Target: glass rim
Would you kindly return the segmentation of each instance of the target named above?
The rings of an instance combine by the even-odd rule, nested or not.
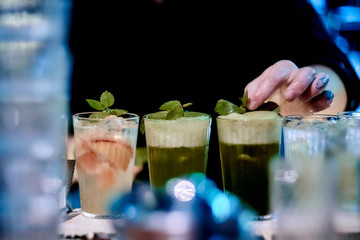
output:
[[[283,117],[284,116],[279,115],[275,118],[242,118],[231,118],[225,117],[228,115],[219,115],[216,117],[216,121],[232,121],[247,122],[252,121],[250,122],[265,121],[282,121]]]
[[[310,129],[305,129],[301,128],[302,131],[313,131],[311,129],[314,129],[320,129],[318,123],[325,123],[330,126],[341,125],[342,119],[344,119],[344,117],[336,114],[293,114],[295,115],[290,115],[284,116],[283,121],[283,127],[286,128],[292,128],[302,123],[312,124]]]
[[[202,114],[201,116],[191,117],[182,117],[175,119],[161,119],[151,118],[149,115],[149,114],[144,115],[144,120],[157,121],[162,121],[173,122],[181,120],[198,121],[202,121],[212,119],[212,116],[210,114],[202,113],[204,112],[200,112],[190,111],[193,112]]]
[[[73,118],[75,118],[79,120],[87,120],[98,121],[102,121],[105,119],[93,118],[90,119],[89,116],[94,113],[99,113],[97,112],[81,112],[79,113],[73,114]],[[126,120],[129,121],[139,119],[139,115],[138,115],[134,113],[125,113],[117,117],[122,117]],[[87,117],[83,116],[83,117],[79,115],[87,115]],[[125,116],[128,115],[127,117]]]
[[[331,118],[340,118],[340,115],[336,114],[310,114],[304,113],[306,114],[296,114],[286,115],[282,117],[285,120],[300,120],[305,117],[308,118],[318,119]]]
[[[338,112],[338,115],[343,116],[351,116],[358,117],[360,116],[360,112],[358,111],[341,111],[343,112]]]

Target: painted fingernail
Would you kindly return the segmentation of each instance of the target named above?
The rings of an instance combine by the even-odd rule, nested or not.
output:
[[[330,77],[326,76],[324,77],[323,77],[319,79],[318,80],[316,83],[316,87],[317,89],[321,89],[325,87],[328,83],[329,82],[329,78]]]
[[[294,91],[290,89],[291,90],[287,90],[284,94],[285,98],[288,100],[293,100],[294,96],[295,96],[295,92]]]
[[[331,104],[334,98],[334,94],[330,91],[324,91],[323,93],[327,100],[328,100]]]

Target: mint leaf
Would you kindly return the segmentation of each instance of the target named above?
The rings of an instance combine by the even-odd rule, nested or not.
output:
[[[184,113],[184,117],[194,117],[207,116],[207,114],[205,114],[198,112],[191,112],[185,111]]]
[[[241,104],[242,105],[238,106],[226,100],[222,99],[218,100],[215,107],[214,111],[221,115],[227,115],[235,112],[236,113],[242,114],[250,111],[247,107],[248,98],[248,94],[247,89],[244,93],[243,97],[240,98]],[[269,101],[269,102],[264,103],[254,110],[252,111],[273,111],[279,113],[280,109],[278,105],[274,102]]]
[[[181,105],[180,101],[176,100],[171,100],[161,105],[159,109],[161,111],[153,113],[147,114],[142,118],[140,125],[140,131],[143,135],[145,132],[145,127],[144,118],[156,119],[171,120],[175,120],[182,117],[191,117],[191,114],[185,114],[184,108],[192,105],[192,103],[187,103],[183,105]]]
[[[145,115],[147,117],[151,119],[166,119],[166,117],[168,113],[167,111],[159,111],[161,112],[157,112]]]
[[[119,109],[111,109],[109,113],[112,115],[114,115],[119,116],[124,114],[128,112],[127,110]]]
[[[102,119],[110,115],[114,115],[119,116],[125,113],[127,113],[127,110],[119,109],[110,109],[109,107],[113,105],[115,101],[114,95],[107,91],[105,91],[101,94],[100,99],[100,101],[95,100],[91,99],[86,99],[87,103],[94,109],[102,112],[90,114],[90,118]]]
[[[184,111],[182,106],[181,105],[179,106],[175,106],[170,109],[167,114],[166,119],[169,120],[175,120],[179,118],[184,116]]]
[[[158,112],[147,114],[141,119],[140,127],[140,131],[143,135],[145,132],[145,127],[144,118],[146,117],[152,119],[166,119],[167,113],[167,111],[161,111],[159,112]]]
[[[86,99],[86,100],[90,106],[96,110],[97,110],[101,111],[106,109],[106,107],[100,102],[96,100],[88,99]]]
[[[108,108],[113,105],[115,100],[113,94],[109,93],[111,92],[106,91],[102,93],[100,98],[100,102],[106,107],[104,108]]]
[[[165,103],[160,106],[159,110],[163,110],[167,111],[170,110],[175,107],[180,106],[181,108],[181,104],[180,102],[176,100],[171,100],[173,101],[169,101]]]
[[[215,107],[215,112],[216,112],[221,115],[227,115],[235,112],[236,113],[241,113],[239,114],[245,113],[245,110],[226,100],[222,99],[219,99]]]
[[[245,110],[247,109],[248,94],[248,92],[246,89],[242,98],[240,98],[240,99],[242,103],[240,107],[241,108]]]
[[[145,127],[144,118],[142,118],[140,125],[140,133],[143,134],[145,133]]]
[[[98,119],[103,119],[110,115],[108,112],[103,111],[103,112],[92,113],[89,117],[89,118]]]

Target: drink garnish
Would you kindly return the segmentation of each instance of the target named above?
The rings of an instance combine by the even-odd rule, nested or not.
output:
[[[100,101],[92,99],[86,99],[87,102],[91,107],[100,112],[98,112],[91,114],[89,118],[103,119],[108,116],[111,115],[120,116],[128,112],[127,110],[121,109],[110,109],[109,107],[113,106],[113,105],[115,101],[114,95],[107,91],[105,91],[101,94],[100,99]]]
[[[264,103],[256,109],[254,110],[250,110],[247,108],[248,94],[247,89],[244,93],[243,97],[240,98],[241,103],[240,106],[238,106],[229,101],[222,99],[218,100],[215,107],[215,112],[216,112],[221,115],[228,115],[232,113],[236,113],[241,114],[248,112],[255,111],[273,111],[279,113],[280,111],[279,106],[275,102],[269,101]]]
[[[177,100],[171,100],[161,105],[158,112],[147,114],[142,118],[140,126],[140,131],[143,135],[145,132],[144,117],[147,117],[151,119],[171,120],[175,120],[182,117],[192,117],[199,116],[199,114],[194,112],[187,112],[183,109],[192,105],[192,103],[181,104],[181,102]]]

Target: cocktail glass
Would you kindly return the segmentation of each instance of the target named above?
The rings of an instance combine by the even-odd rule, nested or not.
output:
[[[285,157],[273,162],[272,205],[273,210],[276,214],[278,225],[278,235],[279,239],[330,239],[334,238],[335,234],[334,224],[336,207],[337,192],[341,162],[348,159],[349,156],[346,150],[346,124],[338,115],[309,114],[305,115],[297,115],[285,116],[283,119],[283,127],[284,147]]]
[[[268,165],[271,158],[279,153],[279,147],[281,132],[281,118],[276,112],[262,111],[241,114],[233,114],[217,117],[217,123],[221,162],[224,191],[232,193],[236,195],[242,200],[250,205],[258,214],[257,219],[262,220],[271,218],[268,183],[269,185]]]
[[[346,146],[345,151],[348,156],[338,163],[338,180],[336,209],[337,209],[335,218],[336,220],[335,225],[340,229],[352,229],[356,231],[360,230],[360,146],[360,112],[350,111],[338,113],[344,123],[342,124],[346,126]]]
[[[135,114],[125,114],[120,117],[111,115],[103,119],[88,118],[92,113],[78,113],[73,116],[74,133],[76,156],[76,168],[78,175],[82,213],[85,216],[93,218],[111,218],[120,217],[122,213],[114,213],[109,211],[110,206],[115,198],[122,194],[129,192],[132,188],[133,176],[133,170],[138,129],[139,117]]]
[[[200,113],[193,117],[182,117],[175,120],[153,119],[144,117],[146,141],[148,154],[150,181],[152,188],[163,188],[169,179],[176,178],[197,172],[206,173],[207,162],[210,133],[211,119],[210,115]]]

